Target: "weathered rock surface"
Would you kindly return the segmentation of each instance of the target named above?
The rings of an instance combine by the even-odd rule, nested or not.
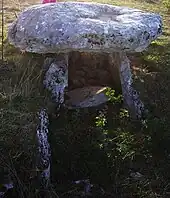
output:
[[[142,118],[144,110],[144,106],[140,99],[137,91],[133,87],[133,78],[128,57],[126,56],[126,52],[138,52],[142,51],[154,40],[162,33],[162,23],[161,18],[158,14],[147,13],[140,10],[108,5],[106,4],[74,2],[61,2],[48,4],[38,5],[30,7],[21,13],[16,21],[10,27],[8,33],[8,38],[11,43],[22,50],[35,53],[49,54],[54,53],[55,55],[45,59],[44,66],[46,72],[43,84],[51,93],[54,100],[58,105],[58,112],[64,103],[69,106],[74,106],[78,108],[96,106],[108,100],[100,88],[89,90],[84,88],[77,90],[71,90],[68,94],[71,100],[65,101],[65,89],[69,87],[69,73],[72,78],[70,80],[72,87],[79,87],[80,83],[82,87],[89,85],[102,85],[102,83],[118,78],[121,85],[123,98],[131,113],[135,118]],[[50,145],[48,141],[48,116],[44,107],[39,113],[40,124],[37,129],[37,135],[39,146],[38,164],[43,171],[40,175],[40,181],[43,188],[47,189],[50,182],[50,162],[51,154]],[[92,52],[109,53],[108,58],[104,72],[102,67],[98,75],[96,69],[84,66],[79,70],[79,64],[74,68],[70,68],[69,61],[72,59],[68,56],[75,52]],[[103,71],[104,75],[100,75]],[[88,78],[85,77],[87,74]]]
[[[121,91],[121,85],[119,73],[119,65],[115,65],[118,63],[115,56],[113,61],[110,57],[109,54],[105,53],[97,53],[77,52],[71,52],[69,56],[69,65],[68,80],[69,90],[90,86],[107,86],[112,87],[117,90]]]
[[[37,168],[42,171],[41,172],[39,176],[40,186],[46,189],[47,188],[49,187],[50,181],[50,166],[51,154],[51,150],[50,145],[48,141],[48,132],[49,132],[48,128],[49,122],[48,115],[45,109],[41,109],[41,110],[39,113],[39,117],[40,123],[37,129],[38,150],[37,163]]]
[[[48,68],[46,74],[45,73],[44,86],[50,91],[51,91],[52,96],[56,103],[62,104],[64,101],[64,91],[65,89],[68,85],[68,59],[67,55],[61,55],[59,56],[55,58],[48,58],[47,57],[46,62],[49,62],[44,65],[45,68],[47,64],[48,66]]]
[[[107,87],[95,86],[88,86],[90,87],[86,87],[75,89],[67,93],[67,97],[69,97],[69,99],[65,101],[66,107],[70,108],[68,109],[76,108],[80,108],[93,107],[98,106],[102,104],[107,102],[108,101],[108,97],[105,94],[106,89],[107,91]]]
[[[9,41],[17,47],[28,52],[43,53],[51,53],[75,51],[100,51],[104,52],[123,51],[142,51],[154,40],[161,34],[162,26],[161,18],[158,14],[147,13],[140,10],[123,7],[114,6],[105,4],[77,2],[61,2],[49,4],[37,5],[30,7],[20,14],[18,18],[9,29],[8,36]]]

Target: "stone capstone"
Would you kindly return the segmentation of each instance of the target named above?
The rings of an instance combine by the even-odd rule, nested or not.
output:
[[[49,90],[55,103],[57,103],[57,111],[59,111],[61,106],[65,104],[69,106],[78,108],[96,106],[108,100],[106,99],[103,88],[110,82],[116,81],[121,87],[124,102],[129,110],[131,117],[142,119],[145,111],[144,105],[140,99],[140,94],[134,89],[133,82],[133,76],[131,70],[130,62],[127,56],[126,52],[140,52],[147,48],[151,42],[161,35],[162,31],[162,21],[159,15],[125,7],[114,6],[106,4],[79,2],[60,2],[37,5],[29,7],[18,16],[17,20],[13,22],[8,31],[8,39],[10,43],[21,50],[29,52],[50,55],[45,61],[42,67],[46,71],[43,83],[45,88]],[[43,169],[40,175],[40,183],[46,190],[50,183],[50,162],[51,154],[50,145],[48,141],[48,116],[44,106],[39,113],[39,117],[40,123],[37,129],[37,134],[39,154],[37,158],[37,166]],[[80,57],[82,52],[89,53],[94,53],[107,54],[107,58],[102,67],[99,66],[100,70],[98,75],[96,68],[83,64],[83,61],[77,64],[75,59],[71,56],[78,52],[77,60]],[[66,102],[65,93],[67,88],[69,92],[67,94],[68,99]],[[104,75],[100,75],[103,71]],[[90,85],[94,86],[89,88]]]
[[[129,8],[96,3],[72,2],[60,2],[56,3],[35,5],[28,8],[20,14],[18,18],[10,27],[8,33],[8,38],[11,43],[22,50],[38,53],[54,53],[76,51],[110,52],[117,51],[139,52],[144,50],[147,46],[161,34],[162,30],[162,25],[161,18],[158,14],[149,13],[136,9]]]

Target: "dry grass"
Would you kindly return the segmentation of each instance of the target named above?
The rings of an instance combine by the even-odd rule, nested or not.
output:
[[[0,160],[6,163],[1,163],[1,167],[12,167],[13,172],[12,176],[18,185],[19,197],[31,198],[36,196],[31,188],[36,189],[36,186],[30,187],[29,179],[36,177],[35,162],[36,134],[37,118],[36,112],[40,109],[42,105],[49,105],[48,94],[44,90],[42,86],[42,80],[43,74],[42,65],[44,57],[40,55],[33,55],[28,53],[22,54],[7,42],[6,37],[7,26],[15,19],[17,14],[27,6],[41,2],[32,0],[9,0],[5,2],[5,27],[4,50],[5,64],[0,63],[0,152]],[[154,116],[167,121],[170,115],[169,111],[170,107],[169,81],[170,77],[170,41],[169,37],[170,33],[170,25],[169,16],[161,4],[154,4],[149,2],[132,0],[124,1],[107,0],[108,3],[116,5],[123,5],[142,9],[159,13],[162,15],[164,23],[164,30],[163,35],[155,42],[151,45],[148,52],[140,53],[139,56],[133,55],[133,68],[136,75],[136,86],[141,92],[141,96]],[[67,162],[69,158],[72,166],[77,163],[76,159],[87,157],[85,153],[90,153],[96,149],[96,144],[93,148],[93,145],[96,140],[98,132],[84,130],[83,133],[77,132],[80,127],[86,129],[86,125],[78,124],[79,115],[74,116],[70,112],[73,122],[68,124],[69,119],[63,124],[61,119],[57,124],[62,125],[67,128],[65,133],[59,132],[55,143],[57,146],[56,153],[61,152],[59,158],[58,164],[56,172],[66,172],[71,169],[65,165],[63,159]],[[132,197],[134,192],[136,193],[134,197],[145,197],[147,198],[158,197],[158,194],[151,188],[150,184],[141,183],[138,187],[136,183],[135,190],[132,184],[125,181],[121,186],[124,191],[128,190],[129,195],[123,196],[123,191],[115,197]],[[97,162],[100,161],[97,155],[100,154],[102,159],[104,153],[98,151],[96,155],[91,157],[91,167],[100,175],[98,171],[98,166],[103,166]],[[155,178],[159,179],[164,176],[160,170],[167,167],[161,166],[150,171],[157,175]],[[168,140],[169,134],[167,129],[169,125],[165,122],[165,128],[160,128],[156,125],[163,134]],[[83,162],[79,162],[84,167],[80,170],[84,173],[87,169]],[[119,177],[119,173],[114,171],[115,177],[118,181]],[[87,152],[82,152],[83,157],[79,156],[79,149]],[[167,179],[162,188],[169,184]],[[115,190],[119,189],[117,180]],[[107,173],[104,172],[101,176],[106,177]],[[157,137],[160,135],[153,130]],[[122,168],[119,163],[118,170]],[[103,3],[107,3],[103,0],[99,1]],[[71,150],[74,145],[78,146]],[[154,129],[154,124],[150,127]],[[76,145],[78,140],[80,145]],[[92,159],[96,157],[96,162]],[[146,185],[148,189],[145,191]],[[160,197],[164,198],[162,194]],[[74,130],[72,126],[75,126]],[[106,171],[104,167],[103,171]],[[64,135],[64,140],[62,139]],[[103,160],[105,163],[105,158]],[[32,190],[34,195],[32,195]]]
[[[43,74],[42,65],[44,57],[40,56],[35,56],[31,54],[27,54],[22,55],[20,51],[16,49],[7,42],[7,27],[15,19],[19,12],[29,5],[34,4],[36,1],[14,1],[10,0],[5,2],[5,10],[4,15],[5,19],[4,36],[4,56],[5,62],[0,64],[0,118],[0,159],[2,160],[0,168],[0,172],[5,167],[9,169],[12,174],[13,181],[17,184],[16,192],[19,194],[14,197],[32,197],[32,189],[36,190],[36,186],[30,189],[29,185],[33,185],[32,181],[36,175],[35,159],[36,151],[36,130],[38,121],[37,118],[37,113],[43,105],[47,95],[44,91],[42,85],[42,76]],[[31,183],[27,183],[29,178],[32,178]]]

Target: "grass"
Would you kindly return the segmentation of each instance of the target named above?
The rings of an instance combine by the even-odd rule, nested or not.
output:
[[[60,118],[57,121],[54,114],[50,113],[50,141],[54,145],[52,150],[53,156],[52,173],[53,189],[48,197],[79,197],[80,187],[72,183],[73,180],[90,178],[91,183],[95,184],[96,189],[93,193],[93,197],[144,198],[168,198],[170,195],[170,185],[169,181],[170,175],[170,160],[169,156],[170,152],[169,144],[170,140],[169,124],[170,108],[170,68],[170,16],[161,3],[156,3],[139,0],[118,1],[110,0],[104,1],[100,0],[100,2],[137,8],[158,13],[162,16],[164,24],[163,35],[151,44],[147,51],[137,54],[130,54],[133,72],[135,76],[135,85],[141,94],[141,97],[150,113],[146,121],[146,125],[141,126],[138,122],[129,119],[128,114],[121,109],[121,104],[113,103],[115,100],[108,104],[107,108],[70,111],[63,111]],[[51,113],[53,106],[49,99],[48,93],[42,88],[42,80],[44,72],[42,68],[42,64],[45,57],[40,55],[22,54],[7,42],[5,36],[4,51],[5,63],[0,65],[0,158],[0,175],[4,168],[8,168],[11,173],[11,176],[16,185],[14,194],[8,196],[27,198],[38,197],[38,188],[34,180],[37,174],[35,167],[36,141],[37,112],[45,104]],[[23,7],[36,2],[28,1],[5,1],[5,35],[8,24],[12,22]],[[141,179],[133,176],[136,172],[142,174]],[[102,195],[101,188],[102,188],[106,194]]]

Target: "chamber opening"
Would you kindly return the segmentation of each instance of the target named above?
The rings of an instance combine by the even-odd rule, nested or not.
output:
[[[117,65],[118,61],[116,60],[117,56],[111,56],[115,58],[110,58],[109,54],[105,53],[97,53],[77,52],[73,52],[69,54],[68,67],[68,87],[66,93],[66,105],[71,108],[78,107],[76,108],[97,106],[107,101],[107,98],[104,93],[108,86],[109,87],[115,89],[116,93],[121,94],[121,86],[119,72],[118,68],[119,66]]]

